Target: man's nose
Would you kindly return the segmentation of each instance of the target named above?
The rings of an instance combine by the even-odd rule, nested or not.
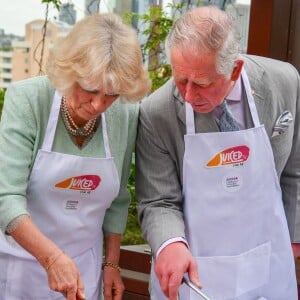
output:
[[[185,93],[184,97],[186,101],[192,104],[196,99],[197,101],[197,93],[195,84],[191,83],[193,82],[188,82],[186,85],[185,89]]]

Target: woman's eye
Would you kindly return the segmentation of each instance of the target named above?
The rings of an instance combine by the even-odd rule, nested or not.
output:
[[[84,89],[84,92],[91,94],[96,94],[100,91],[98,90],[94,90]]]

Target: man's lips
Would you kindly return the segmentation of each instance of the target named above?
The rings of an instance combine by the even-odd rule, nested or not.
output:
[[[207,113],[211,111],[211,109],[212,109],[210,104],[206,102],[194,102],[196,103],[191,103],[191,105],[195,111],[203,113]]]
[[[204,107],[205,107],[209,104],[205,102],[195,102],[190,104],[194,107],[201,107],[199,108]]]

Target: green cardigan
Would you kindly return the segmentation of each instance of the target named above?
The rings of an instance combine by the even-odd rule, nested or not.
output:
[[[38,151],[42,146],[55,90],[46,76],[40,76],[11,84],[6,92],[0,127],[0,228],[4,232],[10,221],[22,214],[28,214],[26,207],[26,190],[30,173]],[[120,191],[118,196],[107,211],[105,217],[103,227],[104,232],[123,233],[125,229],[130,199],[130,195],[127,189],[127,185],[135,140],[139,105],[121,103],[118,99],[105,112],[110,146],[120,178]],[[81,149],[74,145],[66,130],[61,117],[59,117],[52,150],[56,152],[65,153],[87,157],[105,157],[102,135],[102,127],[98,126],[97,131],[87,145]]]

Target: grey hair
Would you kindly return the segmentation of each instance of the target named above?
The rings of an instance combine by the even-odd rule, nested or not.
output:
[[[77,83],[95,89],[100,87],[104,90],[120,94],[121,99],[134,102],[140,100],[147,94],[150,89],[151,85],[147,70],[143,67],[142,55],[136,32],[129,26],[123,23],[121,18],[117,15],[112,13],[106,13],[102,14],[95,14],[87,17],[76,23],[70,33],[65,37],[57,41],[56,45],[52,48],[49,56],[47,68],[47,74],[54,87],[64,95],[71,95]]]
[[[200,55],[206,53],[215,53],[216,57],[216,69],[219,74],[229,77],[234,67],[235,62],[239,55],[240,50],[239,41],[233,18],[225,12],[214,6],[205,6],[189,11],[176,20],[170,32],[167,37],[165,46],[166,46],[167,57],[170,59],[170,53],[172,49],[190,50]]]

